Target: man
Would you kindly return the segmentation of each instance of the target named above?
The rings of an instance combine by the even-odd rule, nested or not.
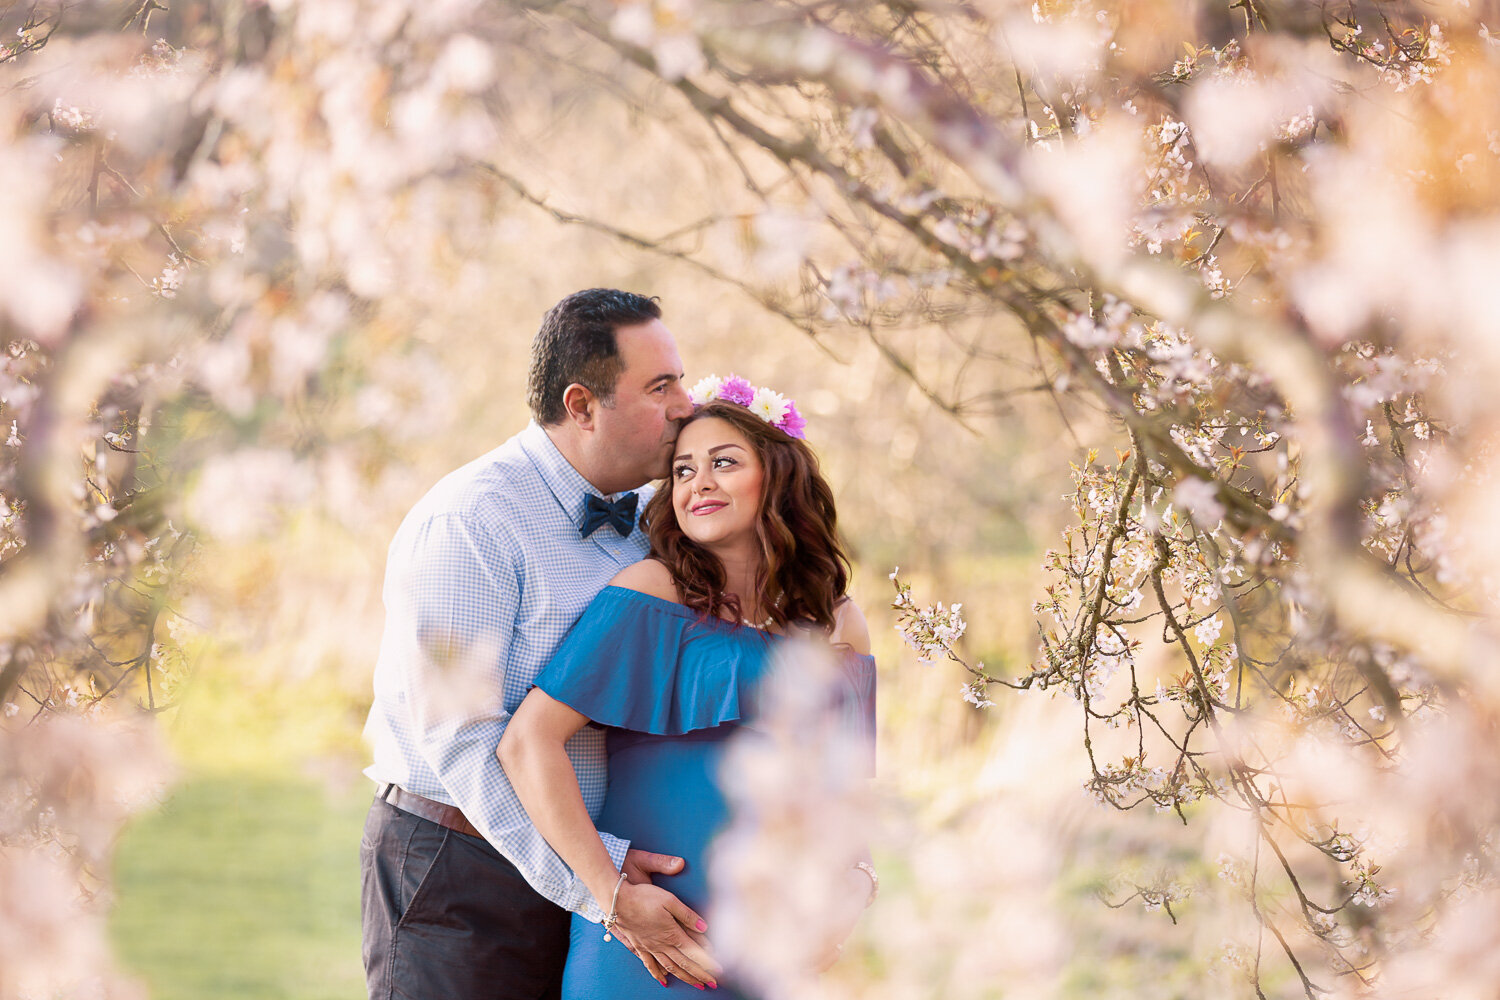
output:
[[[530,824],[494,755],[506,723],[569,626],[614,573],[642,558],[649,546],[637,524],[634,490],[667,472],[679,421],[691,412],[676,346],[653,298],[594,288],[566,297],[548,312],[534,341],[527,393],[533,422],[505,444],[445,477],[407,514],[390,548],[384,591],[387,618],[375,675],[375,700],[365,729],[375,751],[368,773],[378,784],[361,845],[364,957],[370,998],[540,998],[558,995],[571,910],[601,921],[600,907]],[[681,905],[632,931],[649,972],[666,982],[655,954],[687,956],[705,972],[713,967],[701,945],[699,917]],[[603,732],[587,728],[568,747],[588,808],[596,812],[606,788]],[[605,834],[606,847],[634,883],[681,869],[681,859],[646,853]]]

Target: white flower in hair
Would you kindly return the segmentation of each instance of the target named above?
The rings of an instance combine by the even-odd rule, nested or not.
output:
[[[690,401],[696,406],[704,405],[716,397],[724,381],[722,377],[711,375],[703,378],[692,387],[689,392]]]
[[[779,425],[786,416],[790,407],[789,403],[784,396],[770,389],[762,387],[756,389],[748,408],[767,422],[773,425]]]

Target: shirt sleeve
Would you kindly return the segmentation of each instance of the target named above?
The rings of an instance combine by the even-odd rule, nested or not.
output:
[[[388,598],[403,605],[397,612],[411,630],[414,653],[407,661],[403,686],[408,695],[419,751],[461,811],[507,859],[513,862],[532,887],[559,906],[598,922],[604,914],[583,884],[533,827],[497,760],[496,750],[510,717],[503,700],[505,674],[521,596],[520,557],[514,544],[456,514],[447,513],[430,518],[410,539],[403,577],[388,588]],[[601,837],[617,868],[622,865],[629,843],[602,832]]]

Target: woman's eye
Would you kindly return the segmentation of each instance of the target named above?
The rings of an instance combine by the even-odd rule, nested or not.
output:
[[[691,472],[691,467],[684,465],[680,466],[677,466],[673,471],[674,478],[681,479],[685,477],[685,475]]]
[[[722,456],[714,460],[714,467],[717,468],[735,464],[735,460],[726,456]]]

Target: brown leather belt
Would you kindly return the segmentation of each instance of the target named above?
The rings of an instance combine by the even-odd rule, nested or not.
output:
[[[434,801],[407,791],[391,783],[387,783],[378,788],[377,797],[398,809],[428,820],[446,828],[469,836],[480,837],[484,836],[468,820],[457,807]]]

